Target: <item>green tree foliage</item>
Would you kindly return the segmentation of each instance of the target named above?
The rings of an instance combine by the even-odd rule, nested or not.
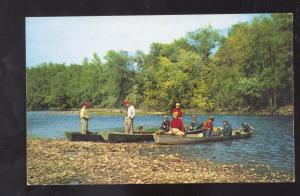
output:
[[[122,102],[122,100],[126,97],[127,97],[134,80],[134,72],[132,63],[130,57],[126,51],[121,51],[117,52],[113,51],[108,51],[108,52],[105,57],[107,69],[106,72],[106,76],[107,80],[105,86],[104,84],[104,88],[107,93],[109,98],[107,107],[108,106],[112,107],[116,107],[121,106]]]
[[[149,53],[138,51],[132,55],[125,51],[108,51],[103,62],[95,52],[91,58],[84,58],[80,66],[73,64],[67,66],[63,64],[44,63],[36,67],[27,68],[27,109],[64,109],[80,107],[83,100],[87,100],[95,107],[117,108],[121,106],[124,98],[128,98],[135,106],[151,110],[169,111],[175,100],[179,100],[184,108],[191,108],[206,112],[217,111],[253,111],[265,109],[273,109],[293,103],[293,31],[292,26],[293,20],[291,14],[274,14],[267,16],[261,16],[254,18],[252,22],[238,23],[231,27],[226,37],[221,36],[216,29],[209,26],[189,32],[183,37],[177,39],[170,43],[151,43]]]
[[[218,70],[218,75],[229,75],[235,82],[233,88],[236,89],[233,94],[241,99],[234,109],[238,107],[247,108],[251,110],[266,108],[277,108],[279,103],[280,106],[287,104],[292,103],[293,92],[292,55],[292,16],[289,14],[276,14],[269,17],[264,16],[255,18],[250,24],[246,23],[237,24],[232,27],[227,38],[220,48],[215,56],[214,63]],[[221,96],[217,102],[223,102],[221,105],[226,108],[232,100],[229,96],[222,99]],[[228,82],[224,79],[219,86],[224,88]],[[239,77],[231,77],[233,72]],[[218,88],[214,89],[224,91],[224,89]]]
[[[204,28],[201,28],[192,32],[187,33],[186,38],[185,38],[188,45],[200,55],[201,55],[204,61],[208,61],[213,49],[216,48],[221,40],[221,37],[219,33],[214,29],[210,26],[208,26]]]

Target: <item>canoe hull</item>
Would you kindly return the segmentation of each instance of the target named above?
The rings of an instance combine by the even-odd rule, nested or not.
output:
[[[94,133],[90,134],[82,134],[79,132],[65,132],[65,134],[68,140],[71,141],[91,141],[95,142],[104,141],[103,137],[100,135]]]
[[[103,137],[105,141],[113,143],[126,142],[152,142],[154,141],[153,136],[152,134],[133,134],[117,133],[101,132],[97,133]]]
[[[153,134],[146,133],[148,134],[128,134],[115,132],[95,132],[88,134],[82,134],[79,132],[65,132],[66,138],[70,141],[84,141],[103,142],[115,143],[124,142],[154,142],[153,135]]]
[[[250,133],[233,136],[222,136],[204,137],[198,137],[188,136],[184,137],[169,135],[165,135],[153,134],[153,137],[156,143],[161,144],[171,145],[190,144],[194,144],[208,142],[213,142],[229,140],[240,139],[247,138],[251,137],[251,136],[253,132],[248,132]]]

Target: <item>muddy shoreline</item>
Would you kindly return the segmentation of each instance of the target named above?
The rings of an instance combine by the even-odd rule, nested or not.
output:
[[[27,183],[31,185],[39,185],[62,184],[66,185],[87,184],[153,184],[196,183],[246,183],[269,182],[294,182],[294,177],[293,175],[272,170],[269,166],[256,164],[249,167],[236,164],[218,164],[209,160],[199,159],[193,161],[187,160],[178,154],[170,155],[163,154],[147,156],[140,153],[141,148],[151,150],[160,146],[153,143],[119,143],[115,144],[109,143],[77,142],[71,142],[64,139],[60,140],[33,138],[27,138]]]

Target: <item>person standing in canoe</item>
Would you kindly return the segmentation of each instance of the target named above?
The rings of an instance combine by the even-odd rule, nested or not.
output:
[[[84,101],[82,105],[82,107],[80,111],[80,115],[81,129],[81,134],[87,134],[88,132],[88,121],[89,117],[87,111],[88,106],[89,108],[89,103],[86,101]]]
[[[183,124],[183,132],[184,130],[183,116],[183,112],[182,112],[180,107],[180,103],[177,101],[175,105],[175,109],[174,107],[171,111],[171,116],[173,116],[173,113],[177,112],[177,117],[179,121],[180,119],[182,126]]]
[[[212,135],[213,128],[214,116],[210,116],[207,121],[206,120],[203,124],[202,130],[203,128],[203,132],[205,136],[206,137],[211,137]]]
[[[125,133],[129,134],[133,134],[133,126],[135,114],[135,109],[133,105],[132,106],[126,98],[123,102],[125,107],[126,107],[124,123],[125,129]]]
[[[183,124],[181,119],[178,118],[178,112],[173,112],[172,116],[173,118],[170,124],[170,131],[166,133],[171,134],[172,134],[180,136],[184,136],[185,135],[184,128]]]

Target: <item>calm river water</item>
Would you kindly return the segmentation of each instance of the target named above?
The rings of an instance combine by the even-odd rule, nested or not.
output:
[[[152,152],[145,151],[141,153],[166,153],[178,153],[192,159],[199,157],[213,160],[220,163],[234,163],[246,165],[256,163],[270,165],[271,167],[285,172],[294,173],[294,122],[292,116],[247,116],[225,115],[215,115],[215,121],[214,126],[222,126],[223,119],[229,120],[233,127],[239,127],[241,123],[245,122],[250,124],[257,130],[251,138],[247,139],[209,143],[192,145],[161,146]],[[27,112],[27,135],[32,135],[47,138],[65,138],[64,131],[79,131],[80,123],[79,118],[79,114],[72,114],[49,112],[44,111],[42,112]],[[94,131],[108,131],[121,128],[123,125],[123,116],[105,116],[97,116],[90,120],[89,125],[89,130]],[[142,125],[146,128],[159,127],[163,118],[159,115],[146,115],[144,116],[137,116],[135,120],[135,127]],[[198,121],[204,121],[209,116],[205,115],[197,115]],[[184,119],[185,124],[189,123],[191,117],[187,114]]]

